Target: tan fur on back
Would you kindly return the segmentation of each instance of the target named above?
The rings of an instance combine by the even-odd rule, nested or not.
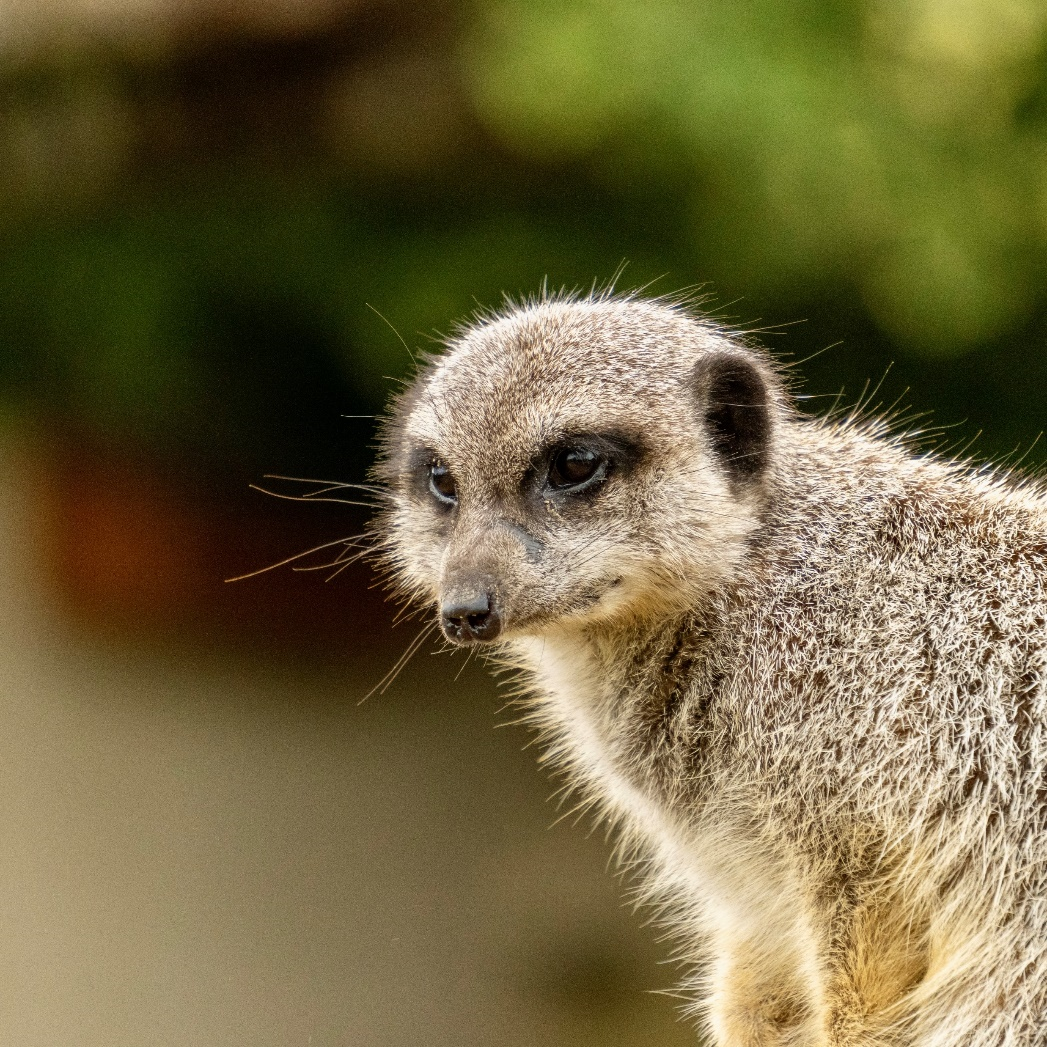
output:
[[[760,350],[673,305],[608,298],[534,303],[479,322],[452,341],[393,409],[380,472],[395,497],[380,526],[387,562],[404,594],[440,608],[463,593],[486,592],[501,617],[495,649],[525,680],[528,715],[543,735],[545,758],[618,827],[623,861],[636,865],[645,894],[675,927],[697,1021],[720,1047],[1033,1047],[1047,1041],[1047,505],[1039,490],[999,475],[914,454],[875,425],[810,419],[794,410],[774,363]],[[709,401],[703,374],[724,359],[766,396],[767,431]],[[607,476],[579,493],[554,487],[550,460],[585,441],[607,450]],[[426,484],[435,465],[455,477],[455,504],[438,505]],[[760,459],[752,466],[722,453],[732,440]]]

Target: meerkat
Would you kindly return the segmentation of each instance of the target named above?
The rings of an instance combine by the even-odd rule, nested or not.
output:
[[[391,497],[378,525],[385,560],[402,594],[429,606],[452,644],[484,645],[522,675],[548,760],[617,826],[623,855],[638,868],[643,891],[677,931],[694,1018],[709,1041],[721,1047],[986,1047],[1047,1045],[1047,591],[1047,500],[1031,482],[914,452],[875,422],[810,418],[795,408],[780,368],[763,349],[679,305],[611,295],[528,303],[476,321],[426,364],[390,411],[377,470]]]

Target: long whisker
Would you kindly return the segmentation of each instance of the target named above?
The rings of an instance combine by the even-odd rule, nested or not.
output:
[[[301,573],[321,571],[336,567],[341,570],[369,554],[374,550],[370,545],[362,547],[358,545],[352,546],[347,545],[346,550],[338,555],[335,559],[321,564],[292,567],[293,571]],[[351,548],[356,548],[356,552],[346,555]]]
[[[382,678],[357,704],[361,705],[376,693],[384,694],[419,648],[437,626],[437,622],[428,622],[420,631],[394,665]]]
[[[335,570],[324,579],[325,584],[331,581],[335,578],[347,568],[373,553],[373,547],[365,547],[350,555],[341,554],[334,562],[331,566],[337,565]]]
[[[405,340],[395,326],[375,307],[369,303],[365,303],[366,307],[376,314],[390,329],[401,343],[414,365],[417,366],[417,359]]]
[[[457,682],[472,658],[476,650],[476,646],[470,648],[462,665],[459,669],[453,681]]]
[[[327,565],[332,566],[337,565],[336,569],[324,579],[325,584],[331,581],[335,578],[347,568],[369,553],[371,550],[364,550],[340,562],[337,560],[332,564]]]
[[[244,580],[270,571],[335,546],[361,542],[366,536],[355,536],[348,538],[342,538],[318,545],[273,564],[238,576],[226,579],[225,582],[234,582]]]
[[[309,495],[293,495],[272,491],[255,484],[249,484],[250,488],[264,494],[283,500],[288,500],[300,502],[326,502],[372,509],[378,508],[374,503],[345,499],[322,497],[313,497]]]
[[[402,604],[395,614],[391,624],[394,626],[398,625],[403,621],[416,617],[429,611],[430,606],[420,606],[413,601]]]
[[[317,484],[322,486],[322,490],[314,493],[324,493],[329,490],[344,489],[352,489],[383,496],[388,496],[388,492],[380,486],[343,481],[325,480],[314,478],[291,477],[278,474],[264,474],[264,478],[296,483],[302,483]]]

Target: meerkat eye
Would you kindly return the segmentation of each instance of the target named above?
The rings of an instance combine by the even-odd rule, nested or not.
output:
[[[550,464],[547,486],[554,490],[561,491],[583,487],[603,479],[607,471],[607,459],[591,449],[577,446],[568,446],[555,453]]]
[[[449,469],[438,461],[432,463],[429,468],[429,489],[436,499],[445,505],[453,505],[457,503],[457,490],[456,483]]]

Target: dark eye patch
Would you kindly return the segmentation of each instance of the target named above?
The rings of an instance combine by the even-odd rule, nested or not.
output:
[[[642,446],[637,436],[618,431],[595,433],[581,433],[566,435],[548,446],[537,458],[530,473],[545,498],[592,498],[610,476],[628,473],[642,457]]]

